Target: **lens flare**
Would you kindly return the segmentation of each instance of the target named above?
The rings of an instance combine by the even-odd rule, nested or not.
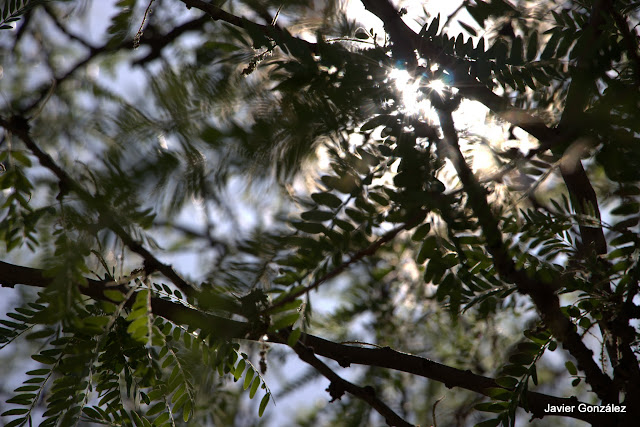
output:
[[[432,80],[427,86],[431,89],[436,92],[440,95],[443,95],[444,92],[447,87],[445,83],[441,80],[437,79],[439,80]]]
[[[402,106],[405,113],[413,115],[424,113],[429,108],[427,100],[421,99],[419,89],[422,83],[420,78],[416,78],[413,76],[406,70],[394,68],[389,73],[388,78],[393,81],[396,88],[401,97]]]

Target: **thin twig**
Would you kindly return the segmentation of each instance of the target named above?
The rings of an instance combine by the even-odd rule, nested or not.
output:
[[[31,152],[39,161],[42,166],[50,170],[58,179],[61,191],[58,197],[63,197],[65,192],[72,191],[76,193],[84,200],[100,207],[100,216],[101,222],[114,232],[130,250],[143,257],[145,271],[147,275],[157,271],[161,273],[170,280],[179,288],[188,295],[193,295],[195,289],[178,275],[170,265],[164,264],[127,233],[113,218],[117,217],[106,204],[92,195],[86,190],[65,171],[45,152],[39,147],[29,134],[29,128],[28,121],[21,117],[13,117],[10,121],[0,117],[0,125],[20,138]]]
[[[346,261],[337,266],[309,285],[289,295],[263,311],[263,315],[269,313],[276,309],[317,288],[326,281],[335,277],[347,269],[351,265],[361,260],[366,256],[373,255],[381,246],[390,241],[399,233],[404,230],[409,229],[418,224],[420,218],[423,218],[424,211],[420,213],[409,221],[387,232],[367,247],[357,252]]]
[[[92,45],[88,42],[82,38],[71,32],[61,23],[53,10],[46,3],[42,5],[44,10],[51,19],[56,27],[69,38],[80,43],[85,47],[91,50],[96,49],[96,47]]]
[[[41,107],[49,97],[53,89],[58,87],[86,65],[98,57],[106,53],[122,50],[131,50],[133,46],[131,38],[124,41],[114,48],[109,48],[107,44],[96,47],[92,47],[87,44],[90,53],[83,59],[79,61],[70,68],[63,74],[53,78],[53,82],[49,84],[44,84],[34,91],[38,94],[33,101],[21,110],[21,114],[30,117],[34,116],[31,112],[39,106]],[[173,42],[180,36],[186,32],[196,30],[210,19],[205,16],[187,22],[175,28],[166,34],[155,37],[151,37],[143,36],[140,41],[141,45],[150,46],[151,52],[143,58],[134,61],[133,65],[141,65],[149,61],[158,57],[162,48]],[[68,33],[68,37],[72,37],[72,33]]]
[[[155,0],[150,0],[148,5],[145,11],[142,21],[138,30],[133,40],[133,48],[136,49],[138,48],[140,44],[140,40],[143,34],[143,32],[144,26],[151,12],[151,7]]]

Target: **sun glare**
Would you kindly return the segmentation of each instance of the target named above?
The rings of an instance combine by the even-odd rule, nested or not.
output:
[[[429,80],[420,76],[416,77],[406,70],[395,68],[388,72],[388,83],[394,85],[399,95],[399,106],[400,112],[431,122],[438,123],[438,118],[428,96],[432,92],[444,97],[450,90],[453,95],[457,90],[447,84],[448,73],[443,72],[442,77]],[[463,100],[459,107],[454,113],[454,117],[457,127],[465,134],[486,138],[490,140],[499,140],[503,129],[499,126],[489,126],[486,121],[488,110],[485,106],[475,101]],[[473,160],[474,170],[481,173],[488,174],[495,172],[495,162],[488,149],[480,144],[470,143],[467,137],[461,137],[459,142],[464,152]]]
[[[418,115],[427,113],[430,109],[430,103],[424,97],[419,89],[425,86],[421,78],[416,78],[407,71],[405,70],[395,68],[390,71],[388,76],[390,80],[394,82],[395,87],[401,96],[402,107],[405,113],[413,115]]]
[[[446,87],[445,83],[441,80],[432,80],[428,85],[428,87],[436,92],[440,95],[442,95],[443,94]]]
[[[444,94],[447,89],[452,89],[441,79],[433,79],[429,81],[423,76],[416,77],[406,70],[397,68],[393,68],[388,75],[388,81],[392,81],[396,89],[400,95],[401,107],[404,113],[425,118],[432,114],[432,106],[427,95],[431,92],[434,92],[441,96]]]
[[[418,94],[419,80],[414,78],[410,73],[405,70],[393,68],[389,74],[389,78],[393,81],[395,86],[401,97],[402,104],[407,113],[412,114],[417,114],[420,110],[420,103],[418,100]]]
[[[398,90],[403,90],[408,84],[412,77],[408,71],[396,68],[393,68],[389,73],[388,77],[393,80]]]

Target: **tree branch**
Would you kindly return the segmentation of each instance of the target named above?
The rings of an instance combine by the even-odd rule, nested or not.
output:
[[[84,42],[89,49],[89,53],[86,57],[75,64],[63,74],[53,78],[53,82],[42,85],[34,92],[38,94],[33,101],[20,111],[22,114],[26,115],[37,107],[48,95],[52,87],[57,87],[75,74],[80,69],[99,56],[103,54],[120,50],[134,50],[133,39],[127,39],[114,48],[109,48],[106,44],[98,47],[93,47]],[[205,17],[200,17],[175,27],[168,34],[156,36],[157,35],[150,36],[149,32],[145,32],[140,40],[140,46],[150,46],[151,52],[144,57],[133,62],[133,65],[141,65],[159,57],[161,50],[186,32],[193,31],[201,28],[204,23],[209,19]],[[66,32],[67,36],[74,40],[80,41],[80,38],[67,31]]]
[[[487,243],[487,249],[491,253],[497,271],[504,280],[515,283],[520,292],[531,297],[545,324],[569,352],[578,361],[578,368],[585,372],[586,379],[598,396],[605,402],[618,402],[618,392],[611,380],[598,366],[593,359],[593,352],[585,346],[570,320],[565,317],[560,309],[559,300],[553,288],[545,281],[532,278],[517,269],[504,244],[498,223],[488,204],[484,188],[480,185],[463,157],[458,144],[458,137],[450,111],[440,107],[438,114],[445,140],[440,142],[457,172],[469,199],[469,204],[477,217]]]
[[[559,130],[548,128],[541,120],[525,110],[515,108],[507,99],[497,95],[468,73],[468,66],[455,58],[444,54],[429,42],[417,34],[406,25],[392,4],[387,0],[362,0],[364,7],[382,20],[394,45],[408,46],[405,50],[417,51],[422,57],[426,57],[452,72],[453,81],[452,85],[457,88],[461,96],[480,102],[503,119],[522,129],[539,140],[541,145],[547,149],[571,140],[570,129],[559,125]],[[563,177],[570,193],[578,196],[574,203],[576,211],[581,214],[595,212],[597,218],[600,218],[597,197],[578,156],[572,156],[567,158],[561,168]],[[585,247],[593,247],[599,255],[607,252],[602,227],[587,226],[580,225],[580,230]],[[587,43],[584,47],[588,49],[592,46]]]
[[[0,126],[19,137],[31,152],[39,161],[42,166],[50,170],[57,177],[61,191],[58,197],[62,197],[66,191],[73,191],[85,201],[100,207],[99,212],[101,223],[105,225],[115,233],[131,251],[135,252],[143,258],[145,270],[147,274],[158,271],[174,283],[177,287],[188,295],[194,295],[195,289],[176,273],[170,265],[164,264],[125,231],[120,224],[113,220],[118,217],[103,201],[93,196],[60,167],[55,162],[52,158],[39,147],[29,134],[29,125],[26,119],[14,116],[9,120],[0,117]]]
[[[344,367],[354,364],[391,369],[412,374],[443,383],[449,388],[458,387],[488,396],[490,388],[501,388],[493,379],[438,363],[426,358],[396,351],[389,348],[368,348],[337,343],[309,334],[302,333],[299,340],[316,354],[336,361]],[[177,324],[187,324],[206,333],[221,339],[246,339],[259,342],[265,333],[264,329],[256,330],[251,324],[202,312],[174,302],[154,297],[150,300],[153,313]],[[547,413],[543,410],[549,406],[574,405],[581,403],[574,398],[560,398],[530,391],[527,394],[528,408],[536,418],[552,415],[578,419],[597,425],[605,425],[611,422],[611,415],[594,412]],[[0,261],[0,287],[13,287],[18,284],[45,289],[54,279],[44,276],[44,270],[16,265]],[[81,293],[95,300],[111,301],[103,292],[107,290],[117,290],[123,293],[127,292],[126,285],[108,286],[109,282],[86,278],[87,286],[77,285]],[[286,344],[289,332],[281,331],[275,334],[269,333],[269,339],[273,342]]]
[[[571,80],[563,113],[558,128],[569,137],[569,144],[583,136],[583,123],[586,117],[584,112],[593,93],[598,76],[594,64],[599,50],[592,48],[598,38],[602,36],[605,23],[605,13],[612,13],[620,30],[628,29],[625,20],[620,16],[616,17],[612,0],[597,0],[593,2],[589,21],[581,37],[583,46],[578,55],[576,64],[571,73]],[[614,379],[627,394],[627,399],[640,400],[640,368],[632,347],[636,337],[635,331],[629,324],[622,312],[614,319],[605,317],[598,322],[613,367]],[[596,218],[600,219],[597,196],[583,168],[579,154],[572,154],[571,146],[565,153],[559,166],[576,212],[580,214],[595,214]],[[602,255],[608,252],[602,226],[580,225],[580,231],[582,239],[582,257],[587,258],[593,255]],[[608,293],[612,293],[611,284],[597,268],[593,275],[594,283],[603,283],[600,289]],[[637,57],[637,46],[627,40],[631,58]],[[624,304],[621,293],[613,296],[618,304]],[[607,267],[603,259],[596,258],[597,262],[603,265],[603,270]]]
[[[60,21],[51,7],[45,3],[41,5],[43,9],[53,22],[56,27],[65,35],[69,38],[79,43],[89,50],[93,50],[97,48],[82,38],[74,34],[67,29]]]
[[[590,20],[581,37],[584,41],[575,66],[571,73],[571,81],[566,98],[564,110],[557,128],[565,136],[560,146],[569,147],[583,135],[581,131],[585,117],[584,112],[587,102],[592,93],[592,88],[595,84],[596,79],[594,75],[592,62],[595,56],[596,52],[593,46],[598,36],[602,33],[603,13],[609,0],[595,0],[591,12]],[[583,168],[579,151],[574,153],[570,150],[565,149],[563,159],[560,166],[561,173],[566,184],[575,210],[579,214],[595,214],[596,218],[600,220],[600,213],[596,194]],[[584,257],[592,253],[599,255],[607,253],[607,246],[602,227],[580,225]]]
[[[369,386],[360,387],[342,378],[316,357],[312,348],[299,341],[292,348],[298,355],[300,359],[314,368],[329,380],[330,384],[327,390],[332,397],[332,401],[340,399],[344,392],[348,392],[357,398],[362,400],[374,409],[385,418],[387,425],[394,426],[412,427],[413,425],[402,418],[377,397],[374,388]]]
[[[201,10],[214,20],[219,21],[217,20],[223,21],[240,28],[246,29],[249,24],[253,27],[258,29],[265,35],[269,37],[276,33],[280,35],[285,35],[285,31],[276,25],[264,25],[253,22],[241,17],[232,14],[210,3],[200,0],[179,0],[183,3],[190,9],[191,7]],[[318,53],[317,45],[299,38],[294,38],[296,42],[304,44],[311,52]]]
[[[210,21],[210,19],[206,14],[200,17],[189,21],[174,28],[164,35],[149,35],[149,31],[145,31],[140,39],[140,45],[144,45],[149,46],[150,52],[145,56],[136,60],[131,64],[136,65],[143,65],[159,57],[163,49],[185,33],[201,29],[204,24]],[[127,41],[127,43],[133,43],[133,41]]]
[[[367,247],[357,252],[346,261],[340,264],[309,285],[300,290],[289,295],[270,307],[264,310],[263,314],[269,313],[276,309],[317,288],[326,281],[331,279],[343,272],[346,268],[367,256],[373,255],[381,246],[390,241],[400,232],[411,228],[417,225],[420,221],[424,219],[425,212],[422,211],[409,221],[387,232]]]
[[[515,107],[505,98],[498,96],[468,73],[468,67],[456,58],[443,54],[441,50],[409,28],[404,22],[393,5],[387,0],[361,0],[366,9],[382,20],[393,44],[405,46],[404,50],[417,51],[420,56],[430,59],[442,67],[451,71],[453,79],[452,86],[456,87],[462,96],[480,102],[503,119],[524,130],[544,143],[555,142],[558,138],[558,134],[543,124],[541,120],[527,111]]]

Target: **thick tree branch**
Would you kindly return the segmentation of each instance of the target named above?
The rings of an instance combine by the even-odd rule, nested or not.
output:
[[[0,116],[0,126],[20,138],[31,152],[39,161],[42,166],[50,170],[57,177],[61,191],[59,197],[63,196],[66,191],[73,191],[86,202],[99,207],[100,222],[113,231],[131,251],[135,252],[143,258],[146,273],[150,274],[156,271],[161,273],[170,280],[179,288],[188,295],[193,295],[195,289],[176,273],[171,266],[163,263],[126,232],[122,226],[114,219],[118,217],[103,200],[95,197],[86,190],[65,171],[46,153],[39,147],[29,134],[29,128],[28,121],[21,117],[14,117],[8,121]]]
[[[581,131],[584,127],[584,110],[588,100],[592,94],[597,79],[593,71],[593,60],[597,53],[593,46],[595,42],[602,32],[601,26],[604,18],[603,14],[610,0],[595,0],[592,6],[590,20],[582,36],[582,48],[575,66],[571,70],[571,81],[568,91],[564,109],[558,127],[564,138],[560,146],[569,147],[583,135]],[[581,160],[580,150],[565,150],[560,167],[561,173],[566,184],[575,210],[582,215],[594,215],[599,221],[600,215],[597,197],[582,165]],[[607,246],[602,227],[580,225],[580,231],[582,238],[582,251],[584,257],[588,257],[591,252],[600,255],[607,253]]]
[[[500,387],[493,379],[438,363],[426,358],[396,351],[389,348],[368,348],[337,343],[309,334],[302,333],[299,341],[316,354],[336,361],[343,367],[355,364],[391,369],[412,374],[443,383],[448,387],[459,387],[488,396],[490,389]],[[186,324],[218,338],[229,339],[246,339],[259,341],[265,333],[264,328],[255,329],[251,324],[198,311],[174,302],[158,298],[152,298],[151,303],[153,313],[177,324]],[[40,288],[45,288],[51,284],[52,278],[46,277],[43,270],[16,265],[0,261],[0,287],[13,287],[18,284]],[[543,411],[549,406],[573,405],[581,403],[574,398],[560,398],[529,391],[527,394],[528,408],[536,418],[552,415]],[[81,293],[95,300],[110,301],[103,291],[115,289],[123,293],[127,292],[126,285],[108,286],[109,282],[86,278],[87,286],[77,285]],[[570,413],[554,413],[554,415],[579,419],[597,425],[605,425],[611,422],[611,415],[586,412],[572,412]],[[289,333],[282,330],[280,334],[268,334],[271,341],[286,344]]]
[[[345,391],[364,401],[381,415],[385,418],[387,425],[394,426],[411,427],[413,425],[402,418],[377,397],[374,389],[370,386],[360,387],[342,378],[316,357],[312,348],[299,342],[292,348],[298,355],[300,359],[314,368],[331,382],[327,390],[332,397],[332,401],[340,399]]]
[[[264,25],[253,22],[241,17],[232,14],[210,3],[200,0],[179,0],[189,8],[195,8],[204,12],[214,20],[219,21],[217,20],[223,21],[240,28],[246,29],[249,24],[260,31],[268,37],[272,36],[274,34],[285,35],[285,31],[276,25]],[[308,42],[299,38],[293,38],[298,43],[304,44],[311,52],[318,53],[317,45],[314,43]]]
[[[599,49],[593,49],[594,45],[604,32],[605,14],[613,12],[615,20],[621,31],[628,30],[626,22],[618,13],[617,19],[612,0],[597,0],[593,2],[589,21],[582,35],[582,48],[578,56],[575,67],[571,71],[571,83],[568,90],[565,106],[558,128],[569,137],[567,143],[585,136],[583,130],[586,117],[584,113],[591,98],[597,90],[595,83],[599,77],[595,63]],[[631,347],[636,338],[635,330],[628,324],[629,320],[621,313],[614,319],[604,318],[598,322],[613,366],[614,378],[620,388],[627,391],[627,399],[640,400],[640,369],[637,358]],[[580,214],[591,214],[600,220],[600,213],[596,194],[583,168],[579,154],[572,154],[572,149],[567,149],[560,164],[560,169],[576,211]],[[607,253],[607,246],[602,226],[579,225],[582,238],[582,256],[586,258]],[[602,283],[600,288],[606,292],[611,292],[611,285],[604,275],[596,270],[593,275],[593,283]],[[637,43],[629,46],[631,58],[637,57]],[[622,295],[615,297],[618,304],[623,304]],[[604,261],[597,257],[598,262],[603,265],[602,271],[606,268]]]
[[[428,41],[421,37],[407,26],[389,0],[362,0],[364,7],[382,20],[394,45],[403,46],[403,51],[417,51],[420,56],[428,58],[452,73],[453,84],[462,96],[480,102],[503,119],[524,130],[539,140],[542,147],[550,148],[571,140],[571,135],[566,134],[574,128],[558,127],[562,132],[549,128],[538,118],[524,110],[513,107],[508,99],[498,96],[468,73],[468,67],[455,58],[443,54]],[[596,195],[578,156],[572,156],[567,158],[561,168],[563,177],[570,193],[577,196],[574,202],[576,211],[581,214],[595,212],[596,217],[600,218]],[[584,247],[594,247],[599,255],[607,252],[602,228],[595,226],[580,226]],[[584,44],[588,49],[592,45]]]
[[[484,188],[480,185],[467,164],[459,148],[457,132],[450,111],[441,107],[438,114],[444,137],[442,143],[446,154],[453,164],[469,199],[469,204],[477,217],[487,243],[487,248],[493,258],[497,271],[504,280],[514,283],[520,292],[530,296],[539,312],[544,323],[577,361],[579,369],[585,372],[586,379],[596,393],[604,402],[618,403],[618,392],[611,380],[594,361],[592,351],[587,348],[575,330],[573,324],[561,312],[558,297],[550,284],[542,280],[531,278],[525,273],[517,269],[502,239],[502,235],[498,223],[489,206]]]
[[[592,352],[587,348],[573,329],[573,324],[560,313],[558,299],[550,285],[529,279],[525,274],[517,271],[503,244],[496,221],[487,204],[483,190],[466,164],[457,145],[457,137],[449,112],[440,118],[449,128],[444,137],[449,140],[449,153],[467,190],[471,204],[483,227],[488,246],[498,270],[502,276],[516,283],[520,291],[531,296],[548,327],[576,358],[600,397],[608,401],[615,402],[619,399],[610,378],[603,373],[594,361]],[[402,46],[405,57],[412,58],[414,50],[453,72],[454,84],[461,95],[479,101],[503,118],[539,139],[542,146],[553,147],[570,138],[567,132],[573,132],[573,128],[560,127],[561,133],[548,128],[538,119],[527,112],[513,108],[507,100],[498,96],[467,73],[467,68],[454,58],[443,55],[432,45],[410,29],[403,21],[393,5],[387,0],[362,0],[365,7],[381,19],[394,45]],[[576,211],[581,214],[593,213],[600,218],[597,198],[581,162],[580,156],[574,154],[563,158],[561,169],[567,186],[573,198]],[[584,248],[590,248],[600,255],[607,252],[602,227],[580,225]],[[411,56],[405,53],[411,51]]]
[[[185,306],[166,300],[158,298],[152,298],[151,304],[154,313],[162,317],[180,324],[187,323],[208,331],[221,338],[246,338],[251,331],[248,323],[233,320],[218,316],[198,312]],[[53,278],[47,276],[44,270],[12,264],[0,261],[0,287],[13,287],[18,284],[40,288],[46,288],[53,282]],[[111,281],[86,278],[86,286],[78,284],[70,284],[78,287],[81,293],[97,301],[112,301],[104,292],[108,290],[117,290],[126,295],[127,285],[112,286]]]
[[[442,383],[448,388],[458,387],[484,395],[489,396],[489,391],[494,388],[501,388],[494,379],[480,375],[475,374],[468,370],[457,369],[434,361],[427,358],[413,355],[394,350],[388,347],[372,348],[337,343],[309,334],[302,334],[300,340],[317,354],[335,360],[344,367],[354,364],[391,369],[416,375]],[[559,398],[540,393],[527,391],[528,409],[535,419],[551,415],[544,410],[550,405],[578,405],[577,398]],[[558,415],[566,416],[597,424],[597,420],[592,418],[593,414],[565,414]],[[603,421],[608,418],[600,415],[596,417]]]

